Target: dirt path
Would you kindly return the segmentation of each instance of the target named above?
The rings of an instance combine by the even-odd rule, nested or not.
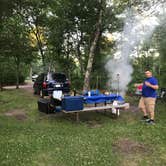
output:
[[[25,85],[19,85],[19,89],[24,89],[29,92],[32,93],[33,93],[33,82],[26,82]],[[16,88],[15,84],[14,86],[4,86],[3,89],[16,89]]]

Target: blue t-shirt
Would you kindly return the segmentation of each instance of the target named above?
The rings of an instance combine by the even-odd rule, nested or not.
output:
[[[157,96],[156,90],[152,88],[145,85],[145,82],[148,82],[153,85],[158,85],[158,82],[156,78],[152,77],[148,78],[146,78],[143,84],[142,91],[142,96],[145,97],[149,97],[156,98]]]

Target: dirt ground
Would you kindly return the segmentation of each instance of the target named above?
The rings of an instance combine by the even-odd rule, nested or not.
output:
[[[24,89],[29,92],[33,93],[33,82],[27,82],[23,85],[21,85],[20,84],[19,89]],[[4,86],[3,89],[16,89],[16,88],[15,84],[14,86]]]
[[[9,117],[15,117],[17,120],[24,121],[27,119],[27,116],[25,112],[23,111],[25,110],[16,109],[15,110],[11,110],[5,113],[4,114]]]
[[[144,143],[139,143],[135,141],[131,140],[127,138],[124,138],[119,140],[113,144],[113,150],[116,151],[120,152],[122,154],[127,155],[135,153],[145,153],[149,152],[149,150],[146,145],[142,144]]]

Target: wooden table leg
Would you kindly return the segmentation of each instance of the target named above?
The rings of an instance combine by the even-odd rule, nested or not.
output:
[[[120,109],[116,109],[116,112],[117,116],[120,116]]]
[[[74,113],[76,114],[76,121],[79,122],[79,112]]]

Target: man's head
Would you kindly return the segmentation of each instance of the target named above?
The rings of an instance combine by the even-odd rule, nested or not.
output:
[[[152,72],[148,70],[146,71],[145,72],[145,76],[148,78],[152,77]]]

